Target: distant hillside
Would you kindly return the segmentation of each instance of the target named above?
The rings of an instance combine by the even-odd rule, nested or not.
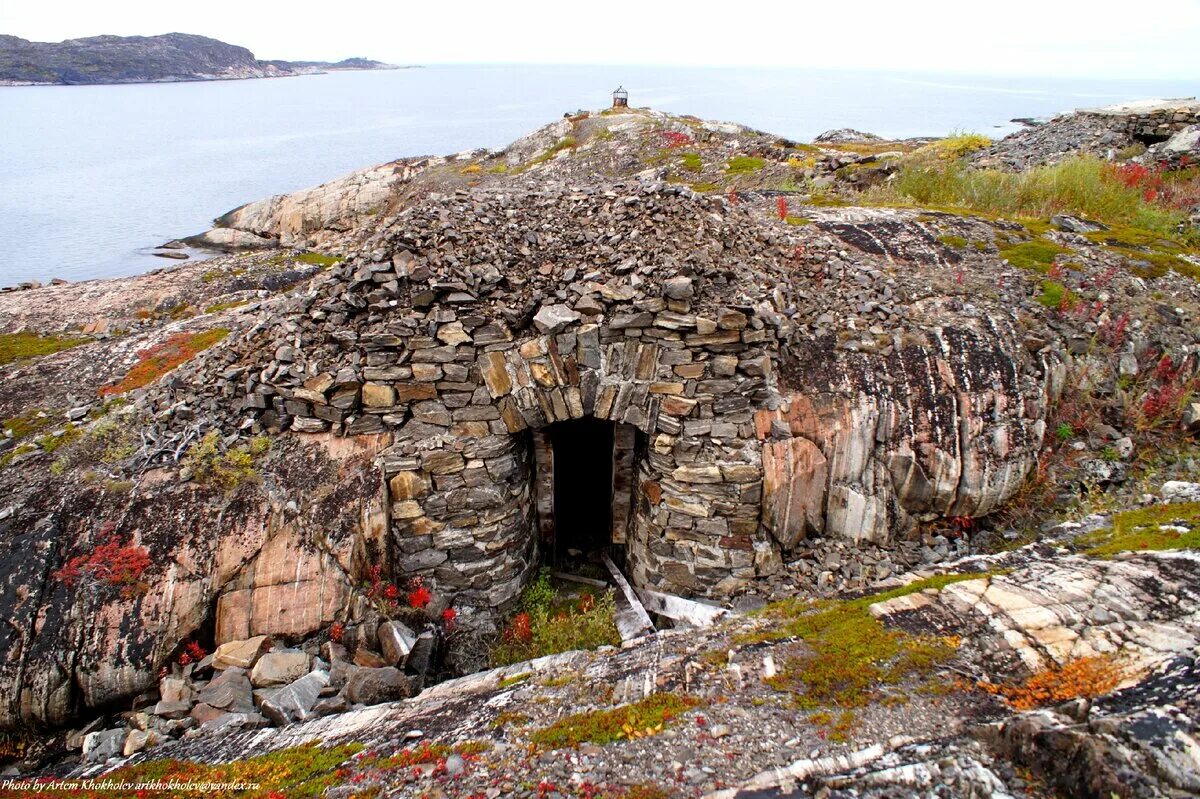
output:
[[[258,60],[250,50],[202,36],[178,33],[147,37],[96,36],[53,43],[32,42],[15,36],[0,35],[0,84],[104,84],[278,77],[340,69],[374,69],[391,68],[388,64],[361,58],[351,58],[335,63],[312,61],[297,62]]]

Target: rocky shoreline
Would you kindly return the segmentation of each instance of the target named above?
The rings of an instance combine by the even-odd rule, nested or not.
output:
[[[7,777],[251,774],[261,766],[315,795],[601,797],[1184,796],[1197,787],[1195,708],[1198,614],[1200,257],[1189,229],[1200,207],[1175,211],[1154,232],[1059,209],[1043,218],[880,199],[928,170],[973,168],[1016,176],[1066,160],[1117,184],[1157,174],[1160,188],[1134,191],[1142,213],[1189,179],[1197,123],[1173,105],[1066,116],[995,143],[956,140],[889,142],[842,130],[805,145],[736,125],[629,108],[573,115],[497,151],[397,160],[305,191],[243,205],[193,241],[233,252],[137,277],[0,292],[0,616],[0,725],[12,732]],[[494,666],[547,552],[582,545],[556,526],[553,432],[580,418],[612,424],[611,567],[573,563],[562,602],[612,601],[620,644]]]

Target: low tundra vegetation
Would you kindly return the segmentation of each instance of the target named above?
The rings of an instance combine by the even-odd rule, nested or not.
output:
[[[1200,549],[1200,502],[1159,505],[1127,511],[1114,515],[1111,529],[1096,533],[1081,542],[1088,547],[1087,554],[1097,557],[1110,558],[1121,552],[1176,549]]]
[[[539,748],[550,750],[577,746],[583,743],[602,745],[621,740],[643,737],[661,732],[673,719],[698,705],[700,701],[691,696],[661,691],[634,703],[615,708],[589,711],[575,714],[560,719],[550,726],[535,732],[530,736],[532,743]]]
[[[138,792],[161,799],[193,799],[197,795],[193,785],[206,784],[204,795],[207,799],[312,799],[323,795],[327,789],[342,782],[349,770],[343,767],[364,747],[357,743],[325,748],[312,741],[303,745],[228,763],[212,765],[174,759],[150,760],[119,768],[105,775],[105,779],[124,784],[155,783],[175,783],[178,787]],[[111,790],[91,789],[77,787],[58,788],[48,781],[35,795],[61,799],[99,799],[116,795]],[[28,792],[0,790],[0,798],[29,796]]]
[[[611,593],[585,590],[576,598],[560,596],[553,583],[548,569],[543,568],[522,594],[519,611],[510,618],[490,654],[493,664],[499,666],[572,650],[592,649],[605,645],[620,645],[620,639],[614,620],[615,607]]]
[[[987,693],[1000,697],[1015,710],[1024,711],[1081,698],[1094,698],[1107,694],[1116,688],[1125,677],[1125,670],[1114,657],[1106,655],[1075,659],[1062,665],[1055,664],[1033,674],[1023,681],[1005,684],[979,683],[979,687]]]
[[[19,360],[43,356],[74,347],[89,342],[89,338],[81,336],[53,335],[41,335],[30,332],[0,334],[0,366]]]
[[[229,448],[223,448],[220,433],[216,430],[211,430],[204,437],[189,448],[183,459],[183,466],[190,471],[195,481],[200,484],[217,486],[230,491],[247,482],[257,482],[259,478],[254,462],[269,450],[270,440],[264,436],[255,437],[248,444]]]
[[[846,601],[805,602],[797,599],[787,599],[767,606],[761,613],[768,623],[765,629],[740,635],[736,640],[744,644],[799,638],[806,646],[806,651],[788,658],[775,676],[767,680],[776,690],[791,694],[798,707],[811,710],[832,706],[847,709],[863,706],[873,699],[882,686],[900,683],[910,677],[927,677],[938,665],[952,658],[957,650],[957,641],[949,637],[910,634],[886,628],[868,612],[869,605],[932,588],[940,589],[951,583],[988,576],[984,574],[937,575],[884,593]]]
[[[102,397],[125,393],[148,385],[178,366],[193,358],[202,351],[223,340],[230,331],[224,328],[215,328],[199,333],[186,332],[173,335],[164,341],[139,352],[137,362],[121,380],[114,384],[102,387],[98,392]]]
[[[1136,165],[1117,166],[1092,156],[1078,156],[1053,165],[1036,167],[1023,172],[973,168],[960,160],[921,159],[909,158],[888,184],[868,190],[862,198],[869,203],[953,208],[982,214],[1046,219],[1057,213],[1077,214],[1110,225],[1127,227],[1158,234],[1171,241],[1178,241],[1178,229],[1186,214],[1178,200],[1190,191],[1157,192],[1142,185]]]

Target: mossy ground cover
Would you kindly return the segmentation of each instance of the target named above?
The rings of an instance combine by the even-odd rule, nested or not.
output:
[[[99,389],[100,396],[107,396],[125,393],[145,386],[156,380],[178,366],[194,357],[200,352],[216,344],[227,336],[230,331],[221,327],[202,332],[175,334],[163,342],[141,351],[137,362],[121,380],[114,384]]]
[[[703,167],[703,162],[700,155],[694,152],[682,153],[681,159],[683,168],[689,171],[696,172],[702,171]]]
[[[1045,238],[1039,236],[1031,240],[1025,241],[999,240],[998,245],[1001,256],[1013,266],[1043,273],[1049,272],[1058,256],[1067,254],[1069,250]]]
[[[846,601],[807,603],[793,599],[771,604],[762,613],[769,622],[765,629],[738,636],[735,641],[745,644],[801,638],[809,650],[786,660],[775,677],[767,682],[777,690],[791,693],[798,707],[813,709],[830,706],[853,708],[867,704],[881,686],[898,683],[910,677],[927,675],[954,655],[957,642],[940,636],[911,635],[886,628],[867,611],[871,604],[933,588],[940,589],[951,583],[988,576],[981,574],[937,575],[879,594]]]
[[[747,156],[736,156],[729,159],[726,165],[725,170],[727,174],[733,176],[753,173],[759,171],[764,167],[766,162],[763,158]]]
[[[0,365],[11,363],[19,360],[43,356],[74,347],[89,342],[90,338],[78,336],[50,335],[45,336],[30,332],[0,334]]]
[[[542,749],[558,749],[577,746],[583,743],[602,745],[625,739],[642,737],[660,732],[676,717],[699,704],[699,700],[690,696],[665,692],[660,692],[634,703],[611,709],[589,711],[565,717],[531,735],[532,743]]]
[[[23,414],[0,421],[0,433],[15,440],[19,440],[40,433],[53,426],[60,417],[40,409],[33,409]]]
[[[165,790],[136,789],[127,793],[101,789],[55,789],[47,785],[33,794],[25,790],[0,789],[0,799],[15,799],[32,795],[63,799],[108,799],[117,795],[144,795],[164,799],[193,799],[198,794],[186,784],[209,784],[203,795],[208,799],[310,799],[323,795],[328,788],[343,781],[338,769],[363,747],[359,743],[323,748],[313,743],[223,764],[211,765],[171,759],[151,760],[118,769],[96,780],[123,784],[174,783],[185,787]],[[242,789],[216,786],[238,784],[258,787]]]
[[[275,256],[269,261],[272,266],[282,266],[292,263],[303,264],[325,268],[341,262],[341,257],[312,252],[306,252],[293,255],[283,254]]]
[[[1200,549],[1200,502],[1161,505],[1138,509],[1115,514],[1111,528],[1091,535],[1080,541],[1088,554],[1096,557],[1109,558],[1121,552],[1178,549]],[[1162,528],[1166,526],[1176,526],[1190,528],[1186,532]]]

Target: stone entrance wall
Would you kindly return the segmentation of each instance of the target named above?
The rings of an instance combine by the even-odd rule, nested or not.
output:
[[[689,315],[686,300],[670,311],[665,299],[654,299],[638,311],[589,322],[563,306],[544,306],[535,321],[540,333],[521,339],[495,334],[500,325],[455,323],[453,344],[415,337],[397,342],[397,350],[411,352],[411,364],[396,381],[374,381],[363,386],[363,404],[390,412],[377,418],[397,420],[396,443],[380,457],[388,485],[396,575],[421,576],[460,602],[498,608],[514,598],[537,563],[539,526],[552,523],[552,493],[536,490],[537,459],[546,457],[530,434],[556,422],[592,417],[618,423],[617,470],[614,509],[614,542],[625,541],[631,578],[638,583],[691,594],[726,594],[780,561],[775,546],[760,526],[762,483],[761,458],[753,412],[769,397],[775,334],[753,315],[727,308],[711,320]],[[430,368],[435,355],[452,359],[461,379],[445,380],[442,367]],[[634,458],[633,428],[646,435],[645,454]],[[408,414],[396,413],[405,399]]]

